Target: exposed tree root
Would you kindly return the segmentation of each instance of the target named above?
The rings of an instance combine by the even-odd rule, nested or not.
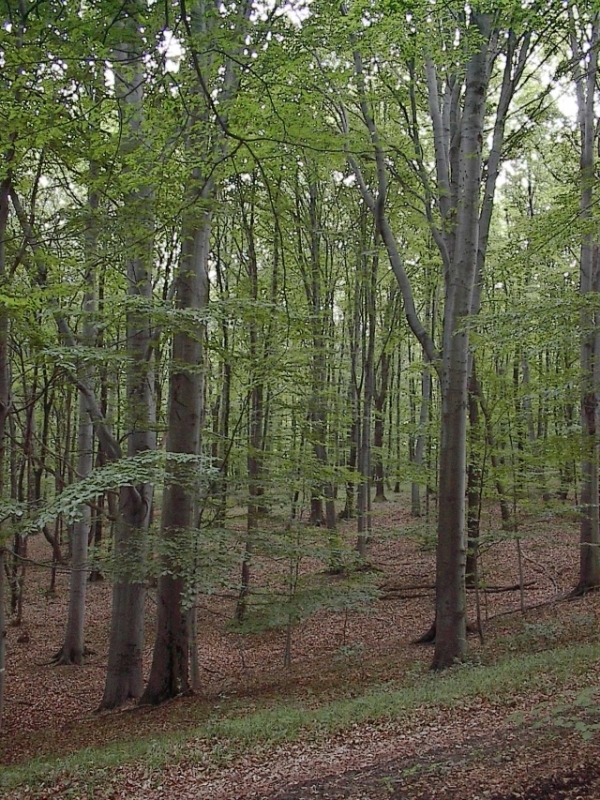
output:
[[[566,598],[569,599],[574,599],[578,598],[583,597],[588,594],[600,590],[600,585],[591,585],[591,586],[584,582],[580,581],[571,591],[567,593]]]

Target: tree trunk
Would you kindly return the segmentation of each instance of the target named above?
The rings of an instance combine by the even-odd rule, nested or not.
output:
[[[257,321],[253,318],[249,324],[249,348],[250,372],[248,450],[247,455],[248,486],[249,494],[247,508],[246,542],[242,566],[241,583],[235,613],[236,620],[241,624],[245,615],[250,587],[251,561],[262,508],[264,492],[263,480],[264,414],[264,354],[259,355],[259,333]],[[259,295],[258,278],[258,260],[255,246],[254,231],[254,197],[248,218],[243,199],[241,213],[243,226],[246,236],[248,252],[247,262],[250,285],[250,299],[254,304],[258,304]]]
[[[72,527],[71,566],[69,589],[69,599],[65,637],[61,648],[55,659],[57,664],[82,664],[85,653],[84,633],[88,566],[88,546],[91,523],[91,509],[87,503],[80,508],[80,517]],[[93,464],[93,426],[87,412],[85,399],[81,394],[79,398],[78,447],[77,470],[79,478],[85,478],[90,474]]]
[[[357,47],[357,37],[351,33],[357,94],[362,118],[370,138],[375,161],[368,181],[355,156],[347,155],[364,202],[373,214],[403,298],[406,321],[440,378],[442,413],[439,461],[438,541],[436,587],[436,649],[432,668],[443,668],[462,658],[466,649],[465,596],[465,496],[468,353],[468,317],[477,311],[474,289],[482,274],[508,109],[524,71],[530,49],[531,33],[493,30],[494,15],[471,8],[467,26],[475,31],[475,48],[465,64],[445,65],[440,74],[429,56],[424,59],[435,162],[436,186],[432,187],[429,164],[425,161],[421,135],[421,120],[418,108],[415,60],[408,60],[410,106],[402,108],[415,149],[415,171],[422,184],[423,196],[431,233],[440,252],[445,278],[444,322],[441,353],[419,317],[409,276],[385,209],[389,178],[388,153],[375,120],[376,106],[371,104],[362,56]],[[492,67],[502,47],[506,58],[484,179],[481,152],[486,134],[484,124],[486,99]],[[343,106],[340,110],[342,130],[350,134],[349,116]]]
[[[72,530],[71,569],[69,588],[69,600],[66,629],[63,644],[56,657],[56,662],[60,664],[82,664],[85,653],[85,642],[84,638],[86,599],[88,568],[88,549],[92,520],[90,504],[84,504],[80,509],[80,517],[75,523]],[[86,260],[85,291],[83,306],[83,321],[82,344],[87,347],[93,347],[96,330],[92,318],[96,308],[95,293],[95,263],[97,256],[97,215],[99,200],[97,193],[90,191],[88,199],[89,219],[85,237]],[[79,393],[78,409],[77,475],[80,480],[88,477],[92,471],[94,454],[94,434],[93,423],[87,412],[87,405],[84,395]],[[87,366],[81,369],[84,380],[91,382],[93,378],[92,370]],[[94,166],[90,170],[90,179],[95,176]]]
[[[600,451],[597,435],[599,429],[600,355],[600,336],[599,313],[588,303],[582,305],[581,318],[582,337],[580,354],[581,376],[581,416],[583,457],[581,470],[580,575],[574,594],[581,594],[600,586],[600,525],[599,502],[600,485],[598,464]],[[573,54],[581,140],[580,171],[581,188],[580,199],[580,217],[586,229],[583,235],[580,254],[580,292],[584,297],[600,291],[600,247],[595,241],[589,227],[594,215],[595,145],[597,138],[594,102],[598,69],[598,44],[600,40],[600,16],[594,14],[589,52],[584,56],[574,31],[571,40]],[[571,22],[574,27],[575,23],[571,13]]]
[[[324,469],[328,468],[327,434],[328,430],[328,417],[326,399],[328,381],[326,336],[327,332],[327,300],[324,295],[321,244],[322,233],[321,206],[319,195],[319,183],[311,174],[308,189],[308,208],[309,252],[307,258],[303,244],[303,230],[298,228],[298,255],[302,271],[302,276],[309,313],[309,321],[312,344],[311,389],[309,400],[308,419],[310,426],[310,439],[317,464]],[[313,525],[324,525],[334,533],[337,523],[334,499],[334,488],[331,480],[319,478],[315,480],[311,495],[311,510],[308,522]],[[302,217],[303,187],[298,175],[296,187],[296,205],[298,222]],[[330,538],[335,539],[336,535],[332,533]]]
[[[363,391],[358,460],[359,481],[357,504],[357,524],[358,532],[356,548],[361,558],[366,559],[367,547],[372,531],[371,496],[371,458],[372,412],[375,390],[375,365],[374,361],[375,349],[376,320],[375,316],[376,304],[375,292],[377,280],[378,262],[378,255],[375,254],[369,267],[368,258],[363,258],[361,278],[363,282],[363,319],[365,320],[363,328],[362,365],[362,383]]]
[[[114,538],[114,559],[116,566],[113,585],[108,664],[104,692],[100,707],[104,709],[116,708],[130,699],[139,697],[143,688],[142,663],[145,592],[146,539],[152,511],[153,487],[148,484],[121,487],[119,498],[119,515]],[[126,382],[127,398],[125,413],[127,436],[127,456],[132,457],[156,448],[154,397],[154,376],[152,366],[152,330],[150,317],[146,309],[152,297],[151,271],[153,242],[152,192],[143,182],[127,193],[125,199],[124,237],[128,245],[125,255],[127,262],[128,295],[132,301],[126,316],[126,342],[128,361]],[[143,143],[141,130],[144,96],[143,42],[133,14],[123,22],[129,35],[115,52],[115,91],[119,99],[123,131],[121,143],[125,174],[140,167],[135,162],[142,151]]]
[[[346,483],[346,493],[345,506],[340,515],[340,519],[353,519],[356,514],[356,482],[354,478],[357,472],[360,426],[360,394],[357,370],[357,361],[359,349],[360,309],[360,301],[359,282],[347,275],[347,284],[353,287],[352,297],[347,299],[352,308],[352,317],[348,324],[348,332],[350,356],[350,375],[348,385],[348,410],[350,421],[348,428],[348,455],[346,467],[352,475]]]
[[[379,384],[375,393],[374,402],[375,407],[373,440],[374,450],[374,469],[375,501],[380,502],[386,502],[385,489],[385,477],[383,457],[385,409],[387,397],[389,377],[390,355],[383,350],[379,360]]]
[[[467,544],[466,567],[466,582],[468,587],[474,587],[477,576],[477,567],[480,527],[480,518],[481,496],[483,481],[483,455],[481,451],[481,435],[478,400],[476,392],[476,385],[475,364],[473,363],[469,380],[468,410],[469,418],[469,458],[467,472]]]
[[[4,497],[5,483],[5,430],[11,403],[8,341],[9,327],[8,310],[0,307],[0,497]],[[5,568],[6,552],[3,543],[5,533],[2,526],[0,530],[0,728],[1,730],[4,705],[4,693],[6,670],[6,620],[5,597]],[[6,177],[0,184],[0,286],[4,283],[6,276],[6,237],[8,224],[10,177]]]
[[[5,548],[0,546],[0,729],[2,728],[2,724],[4,705],[4,696],[6,669],[6,624],[5,601]]]
[[[429,369],[426,368],[422,370],[421,379],[421,398],[417,436],[413,456],[413,464],[418,471],[422,470],[425,451],[426,435],[427,424],[430,412],[431,394],[431,387],[432,377]],[[411,482],[411,514],[415,517],[420,517],[422,512],[420,492],[421,484],[417,479]]]
[[[438,495],[438,539],[436,565],[436,629],[435,652],[432,667],[439,670],[463,658],[466,651],[465,577],[466,534],[465,525],[466,457],[469,355],[468,331],[465,324],[472,309],[472,296],[476,277],[479,235],[479,194],[481,183],[481,150],[483,141],[485,106],[490,66],[488,62],[489,17],[477,16],[478,24],[485,39],[481,49],[472,56],[467,65],[458,157],[458,197],[461,201],[456,210],[456,230],[451,246],[450,266],[445,299],[441,382],[442,411]]]
[[[198,486],[193,477],[197,467],[179,463],[174,459],[169,461],[174,475],[181,477],[168,483],[164,489],[161,531],[163,568],[159,577],[157,626],[150,677],[140,703],[157,704],[190,690],[188,655],[189,644],[184,594],[186,588],[193,592],[193,586],[186,585],[183,575],[184,558],[193,556],[184,548],[195,526]],[[197,331],[192,334],[184,328],[176,331],[173,337],[173,350],[169,389],[167,454],[196,455],[200,453],[203,348],[202,337]],[[184,221],[176,297],[177,309],[197,311],[206,308],[208,301],[208,262],[211,226],[211,213],[198,209],[198,202],[205,200],[212,187],[202,182],[196,169],[188,191],[187,215]]]

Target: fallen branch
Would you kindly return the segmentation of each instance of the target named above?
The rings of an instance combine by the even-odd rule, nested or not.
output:
[[[522,584],[519,583],[508,586],[490,586],[480,587],[480,592],[491,593],[489,594],[516,591],[523,589],[527,589],[536,588],[536,581],[530,581]],[[476,587],[471,587],[470,590],[474,591]]]
[[[520,608],[521,607],[499,612],[489,617],[487,621],[488,622],[498,617],[504,616],[516,613],[523,613],[557,603],[558,602],[569,599],[570,595],[570,591],[557,594],[547,600],[526,606],[522,612]]]
[[[388,599],[392,598],[409,599],[429,596],[422,594],[403,594],[407,592],[427,590],[435,590],[435,584],[419,584],[415,585],[392,587],[380,587],[382,591],[379,599]],[[513,585],[505,586],[486,586],[478,588],[480,592],[490,594],[511,592],[523,589],[531,589],[536,588],[536,581],[530,581],[522,585],[518,583]],[[467,587],[467,591],[475,591],[475,587]]]

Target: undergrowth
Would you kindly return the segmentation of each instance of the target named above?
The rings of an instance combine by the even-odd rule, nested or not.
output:
[[[313,740],[339,733],[359,723],[409,719],[412,713],[425,708],[448,709],[478,700],[500,703],[541,688],[558,697],[562,687],[588,675],[600,659],[600,643],[587,643],[522,655],[512,655],[488,666],[461,664],[442,675],[410,673],[402,684],[385,684],[356,697],[340,699],[315,708],[283,702],[249,712],[241,706],[224,714],[221,710],[199,726],[171,733],[94,748],[85,748],[66,757],[37,759],[22,765],[0,769],[0,789],[8,791],[20,788],[32,797],[57,783],[61,784],[61,797],[91,797],[95,787],[114,779],[117,768],[135,764],[149,774],[166,766],[178,763],[197,763],[212,769],[228,763],[241,752],[258,751],[304,737]]]

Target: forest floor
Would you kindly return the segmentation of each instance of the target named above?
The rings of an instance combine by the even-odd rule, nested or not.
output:
[[[469,636],[469,661],[438,676],[428,671],[433,649],[412,642],[432,624],[434,567],[431,525],[409,517],[405,503],[395,498],[374,508],[374,536],[369,556],[372,569],[362,578],[327,575],[317,556],[297,560],[296,601],[306,614],[289,626],[235,628],[231,621],[236,600],[230,586],[201,597],[199,608],[200,691],[156,709],[131,707],[116,713],[95,713],[103,690],[110,611],[109,582],[90,584],[87,641],[90,653],[83,667],[52,666],[52,657],[60,647],[66,611],[68,573],[59,573],[55,593],[48,594],[49,570],[30,566],[26,573],[23,624],[9,627],[5,710],[0,741],[0,796],[4,798],[75,798],[169,800],[303,800],[307,798],[349,798],[353,800],[544,800],[600,798],[600,710],[598,702],[600,592],[570,601],[566,596],[578,579],[577,515],[567,506],[539,509],[519,519],[519,540],[500,534],[493,507],[483,518],[484,543],[480,566],[484,590],[469,593],[469,620],[481,619],[481,633]],[[283,592],[291,565],[280,555],[256,560],[255,587]],[[29,556],[40,563],[50,557],[42,537],[30,541]],[[151,662],[154,600],[149,591],[146,666]],[[313,610],[301,588],[310,587],[322,600]],[[352,542],[355,522],[342,525],[343,537]],[[322,538],[323,532],[306,529],[302,536]]]

